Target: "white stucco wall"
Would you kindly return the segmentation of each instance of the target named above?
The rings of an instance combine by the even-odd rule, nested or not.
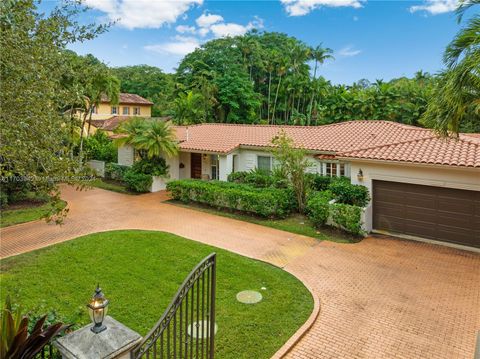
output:
[[[480,191],[480,169],[461,169],[450,166],[434,166],[410,165],[397,163],[358,161],[351,161],[351,182],[354,184],[360,184],[366,186],[369,190],[372,197],[372,180],[380,180],[415,184],[451,188]],[[368,231],[372,231],[372,223],[373,217],[372,202],[366,207],[365,218],[365,227]],[[363,180],[359,182],[357,175],[360,169],[363,171]]]
[[[134,151],[133,147],[129,145],[124,145],[126,146],[119,147],[118,150],[118,161],[117,161],[119,165],[132,166],[134,162]]]
[[[188,152],[180,152],[179,155],[179,166],[181,162],[182,165],[183,163],[183,168],[179,168],[179,179],[183,179],[190,178],[191,176],[191,154]]]

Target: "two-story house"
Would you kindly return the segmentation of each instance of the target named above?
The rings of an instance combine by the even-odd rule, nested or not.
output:
[[[101,129],[109,132],[114,130],[121,123],[134,117],[150,118],[153,103],[139,95],[126,93],[120,93],[118,104],[112,104],[106,96],[102,96],[102,99],[99,105],[94,107],[92,111],[92,117],[91,125],[97,129]]]

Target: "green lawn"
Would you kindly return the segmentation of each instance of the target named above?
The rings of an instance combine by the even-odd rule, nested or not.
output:
[[[104,290],[106,297],[110,299],[109,314],[121,322],[144,335],[158,320],[185,277],[200,260],[213,251],[217,252],[217,324],[216,357],[221,358],[270,358],[307,319],[313,308],[312,297],[303,284],[290,274],[276,267],[164,232],[136,231],[114,231],[94,234],[25,254],[5,259],[0,262],[2,290],[1,301],[9,293],[15,302],[38,313],[55,310],[59,319],[80,324],[90,323],[85,306],[98,282]],[[236,294],[245,289],[259,290],[265,299],[261,302],[253,305],[242,304],[236,301]]]
[[[129,190],[123,183],[116,181],[98,178],[88,183],[90,186],[100,188],[106,190],[112,191],[125,194],[139,194],[137,193]]]
[[[44,203],[46,204],[30,205],[24,208],[10,209],[1,210],[0,223],[0,227],[5,227],[13,225],[32,221],[37,220],[42,218],[49,213],[50,207],[50,203]],[[67,202],[63,202],[65,207]]]
[[[187,204],[174,200],[169,200],[166,203],[183,207],[197,210],[217,215],[244,221],[269,227],[293,233],[307,236],[321,240],[327,240],[342,243],[353,243],[358,242],[361,238],[353,236],[335,229],[326,227],[321,229],[315,228],[309,219],[303,215],[297,214],[291,216],[284,219],[267,219],[238,212],[234,212],[226,210],[219,210],[205,205],[194,203]]]

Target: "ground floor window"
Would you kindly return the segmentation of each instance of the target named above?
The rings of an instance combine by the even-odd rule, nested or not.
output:
[[[325,176],[334,177],[338,177],[342,176],[349,177],[350,173],[348,164],[346,164],[338,162],[322,162],[320,165],[320,169],[321,169],[320,173]]]
[[[257,169],[260,170],[268,172],[270,172],[272,168],[272,157],[268,156],[257,156]]]
[[[219,156],[217,155],[211,155],[211,176],[212,180],[218,180],[219,178]]]

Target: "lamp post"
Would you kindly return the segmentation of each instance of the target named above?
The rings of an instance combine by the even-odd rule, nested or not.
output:
[[[102,323],[107,313],[108,309],[109,300],[105,298],[104,294],[97,283],[97,287],[93,296],[91,300],[87,305],[89,313],[91,319],[94,324],[90,330],[96,334],[97,334],[103,331],[108,328]]]

